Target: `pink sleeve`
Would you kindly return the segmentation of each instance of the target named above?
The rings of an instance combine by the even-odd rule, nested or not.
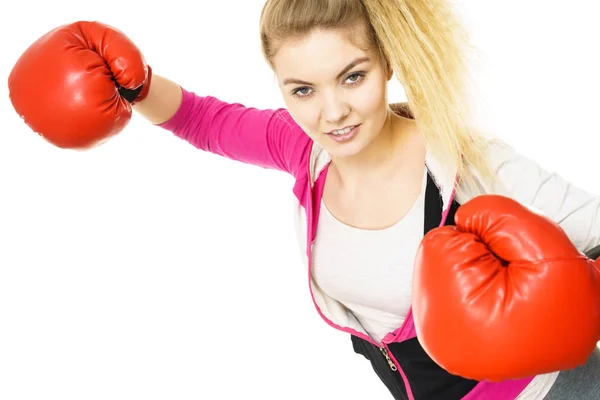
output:
[[[263,110],[247,107],[237,103],[227,103],[211,96],[199,96],[182,88],[183,100],[177,112],[167,121],[158,126],[170,131],[199,149],[242,162],[265,168],[281,170],[297,177],[309,147],[310,139],[296,123],[285,109]]]

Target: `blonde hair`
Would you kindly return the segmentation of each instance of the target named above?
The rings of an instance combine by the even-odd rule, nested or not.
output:
[[[461,183],[477,186],[474,173],[485,180],[494,178],[485,156],[489,144],[486,137],[473,127],[467,57],[467,51],[471,48],[464,28],[446,0],[267,0],[261,15],[260,34],[263,54],[268,63],[273,67],[272,59],[277,50],[276,45],[284,40],[298,38],[316,28],[354,29],[358,26],[366,27],[368,44],[376,50],[385,64],[391,68],[405,89],[410,110],[430,152],[449,170],[456,169]]]

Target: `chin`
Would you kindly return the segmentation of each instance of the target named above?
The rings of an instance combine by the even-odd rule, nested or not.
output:
[[[347,158],[355,156],[361,153],[367,145],[367,143],[362,143],[358,141],[351,143],[337,144],[339,143],[333,143],[332,144],[330,140],[327,146],[322,146],[332,157],[339,158]]]

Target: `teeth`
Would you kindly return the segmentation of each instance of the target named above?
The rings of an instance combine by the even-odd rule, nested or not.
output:
[[[337,130],[330,133],[332,134],[335,135],[343,135],[348,133],[355,127],[353,126],[341,130]]]

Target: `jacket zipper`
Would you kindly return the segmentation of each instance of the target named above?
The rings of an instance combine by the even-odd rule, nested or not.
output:
[[[392,360],[389,355],[389,352],[387,348],[383,343],[380,347],[380,350],[386,359],[392,371],[396,372],[398,369]]]
[[[399,365],[393,354],[389,349],[388,345],[384,338],[380,347],[380,350],[386,359],[392,371],[399,373],[403,381],[407,396],[409,400],[414,400],[414,398],[410,384],[407,377],[404,372]]]

